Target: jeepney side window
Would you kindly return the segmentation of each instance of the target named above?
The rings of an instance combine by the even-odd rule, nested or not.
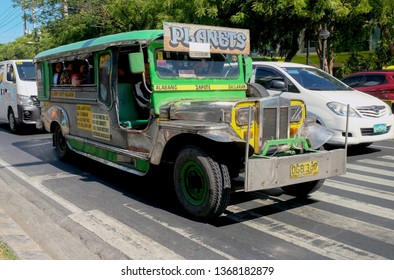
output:
[[[111,56],[108,52],[99,56],[99,91],[98,100],[102,103],[108,108],[110,107],[112,102],[111,93],[110,89],[111,89],[110,81],[111,71]]]

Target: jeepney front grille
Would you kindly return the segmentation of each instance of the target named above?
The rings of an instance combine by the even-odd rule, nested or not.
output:
[[[262,108],[262,124],[261,122],[262,130],[262,136],[261,138],[262,142],[262,146],[267,140],[276,139],[281,139],[289,137],[288,136],[289,122],[289,107],[270,107],[268,108]]]

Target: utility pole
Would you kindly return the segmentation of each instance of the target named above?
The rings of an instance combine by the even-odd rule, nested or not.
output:
[[[63,0],[63,16],[66,17],[68,16],[68,0]]]

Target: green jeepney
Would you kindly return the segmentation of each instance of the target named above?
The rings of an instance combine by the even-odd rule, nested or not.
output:
[[[320,148],[331,134],[313,121],[305,118],[306,109],[303,102],[270,95],[257,84],[248,84],[252,71],[248,30],[165,22],[162,30],[135,31],[105,36],[58,47],[38,54],[35,58],[39,99],[41,103],[41,118],[47,131],[53,133],[53,144],[60,159],[67,158],[73,151],[100,162],[140,176],[147,175],[152,167],[171,167],[175,189],[179,202],[188,213],[197,218],[211,218],[221,215],[229,203],[230,195],[235,189],[233,179],[241,182],[243,192],[279,190],[284,193],[299,196],[305,196],[319,188],[327,177],[343,174],[345,170],[346,155],[343,149],[325,151]],[[56,83],[53,79],[57,63],[74,69],[74,73],[68,73],[73,78],[82,81],[78,87],[70,83]],[[89,69],[86,73],[78,72],[83,65]]]

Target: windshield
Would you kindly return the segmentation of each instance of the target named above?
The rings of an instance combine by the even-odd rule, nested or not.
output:
[[[320,91],[335,90],[352,90],[348,86],[344,84],[332,76],[321,70],[316,68],[309,68],[289,67],[285,67],[284,70],[289,74],[303,87],[307,89]]]
[[[31,62],[16,62],[16,66],[17,68],[18,74],[21,80],[26,80],[33,81],[36,79],[35,72],[35,68],[33,63]]]
[[[239,77],[238,57],[234,55],[218,54],[217,53],[211,54],[211,58],[191,58],[187,52],[166,52],[161,49],[156,52],[156,70],[159,77],[164,78],[171,78],[175,77],[186,78],[222,78],[233,79]]]

